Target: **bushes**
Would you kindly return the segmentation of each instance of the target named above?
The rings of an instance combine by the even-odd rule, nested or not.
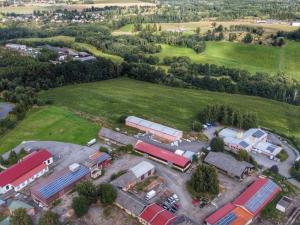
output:
[[[290,171],[292,177],[293,177],[299,181],[300,181],[300,161],[297,161],[297,163],[296,161]]]
[[[216,196],[219,192],[219,182],[217,173],[215,169],[209,165],[201,164],[196,169],[191,178],[187,183],[187,188],[193,197],[198,198],[198,199],[202,197],[212,197]]]
[[[102,184],[100,185],[99,186],[99,192],[100,202],[105,205],[109,205],[113,203],[117,197],[117,193],[114,187],[110,184]]]
[[[89,200],[84,196],[80,195],[77,197],[73,198],[72,207],[74,209],[75,213],[78,217],[82,217],[83,216],[88,212],[89,208]]]
[[[216,137],[212,139],[210,145],[212,151],[219,152],[223,152],[224,150],[224,143],[223,139],[219,138],[220,137]]]

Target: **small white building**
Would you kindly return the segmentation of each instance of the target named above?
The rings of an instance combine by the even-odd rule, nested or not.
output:
[[[296,27],[300,27],[300,22],[292,22],[291,25],[292,26]]]
[[[291,204],[292,203],[292,199],[289,198],[285,196],[284,195],[278,203],[277,202],[276,209],[277,209],[282,212],[285,213],[288,208]]]
[[[28,48],[27,47],[26,45],[14,44],[6,44],[5,46],[6,48],[18,51],[24,51]]]

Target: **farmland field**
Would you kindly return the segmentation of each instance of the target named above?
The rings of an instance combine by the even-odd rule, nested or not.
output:
[[[34,140],[45,140],[62,141],[75,143],[80,144],[85,144],[87,141],[96,136],[98,129],[99,129],[97,125],[79,117],[63,109],[58,107],[50,106],[50,107],[35,109],[31,109],[26,116],[26,118],[17,125],[17,127],[3,136],[0,137],[0,153],[7,151],[19,144],[23,141]]]
[[[28,44],[38,43],[42,43],[44,42],[49,44],[57,42],[62,42],[66,44],[66,46],[70,46],[75,49],[82,51],[86,51],[98,57],[101,57],[106,58],[118,63],[120,63],[124,60],[122,58],[118,56],[105,53],[98,49],[94,46],[89,44],[76,42],[74,37],[66,36],[53,36],[55,37],[45,38],[28,38],[18,39],[27,43]]]
[[[236,95],[198,90],[175,88],[122,78],[112,80],[76,85],[72,85],[47,91],[41,93],[42,99],[50,99],[54,101],[54,105],[67,108],[72,111],[77,111],[85,112],[100,117],[114,125],[121,115],[137,115],[188,131],[192,122],[195,118],[198,112],[204,107],[213,103],[222,103],[230,105],[243,111],[253,111],[258,113],[259,121],[260,125],[274,130],[278,132],[285,132],[296,136],[298,141],[300,141],[300,107],[261,98],[248,96]]]
[[[296,78],[300,79],[300,63],[298,63],[300,59],[300,43],[290,41],[283,48],[260,45],[248,45],[239,43],[223,42],[206,42],[206,49],[202,54],[197,54],[192,49],[167,45],[162,45],[162,52],[154,54],[162,59],[167,56],[186,56],[191,58],[191,60],[197,63],[208,63],[227,66],[228,67],[233,67],[247,70],[253,73],[256,72],[266,72],[274,74],[281,71]]]

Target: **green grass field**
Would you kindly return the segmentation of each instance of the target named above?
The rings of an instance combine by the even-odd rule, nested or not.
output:
[[[53,106],[49,106],[49,107],[30,110],[26,116],[26,118],[18,124],[16,128],[12,130],[5,135],[0,137],[0,153],[6,152],[22,142],[22,141],[35,140],[44,140],[63,141],[67,142],[80,144],[84,144],[92,138],[96,137],[99,127],[94,123],[88,121],[79,117],[70,112],[58,107]]]
[[[188,131],[198,112],[206,106],[210,104],[222,103],[230,105],[243,111],[252,111],[258,113],[259,121],[259,125],[284,133],[294,135],[300,140],[300,107],[256,97],[237,95],[197,90],[175,88],[122,78],[118,79],[85,84],[72,85],[46,91],[41,93],[42,99],[49,99],[53,100],[55,105],[65,107],[72,111],[82,111],[102,118],[114,125],[121,115],[136,115],[156,121]]]
[[[202,54],[198,54],[189,48],[179,47],[167,45],[162,45],[162,52],[155,54],[162,59],[167,56],[186,56],[191,58],[195,63],[208,63],[244,69],[253,73],[258,72],[266,72],[274,74],[281,71],[296,78],[300,79],[300,43],[294,42],[288,42],[288,44],[281,48],[277,47],[256,45],[249,45],[237,43],[225,42],[207,42],[206,49]]]
[[[50,44],[51,44],[52,41],[54,43],[60,41],[64,43],[68,46],[70,46],[75,49],[83,51],[87,51],[96,56],[106,58],[118,63],[120,63],[124,60],[120,57],[115,55],[105,53],[98,49],[94,46],[89,44],[76,42],[74,37],[64,36],[53,36],[55,37],[45,38],[28,38],[18,39],[24,41],[29,44],[32,44],[36,42],[44,42]]]

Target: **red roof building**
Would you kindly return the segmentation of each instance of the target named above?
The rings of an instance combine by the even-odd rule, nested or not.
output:
[[[254,217],[258,215],[263,208],[278,194],[281,190],[279,186],[271,180],[266,178],[260,178],[252,184],[237,198],[231,203],[226,204],[225,206],[221,208],[211,215],[206,219],[206,224],[211,225],[220,225],[224,224],[229,225],[245,225],[250,223]]]
[[[22,159],[16,164],[10,167],[6,170],[0,173],[0,194],[3,194],[11,190],[18,191],[22,189],[32,182],[37,178],[41,176],[48,171],[48,166],[53,162],[53,158],[52,154],[45,149],[42,149],[37,151],[33,152]]]
[[[149,155],[151,158],[155,160],[163,163],[169,165],[170,163],[174,167],[182,171],[186,171],[190,166],[192,162],[188,159],[180,155],[174,154],[174,153],[164,149],[155,146],[141,141],[138,141],[136,145],[135,146],[136,151],[140,152],[141,153]]]
[[[142,223],[148,225],[171,225],[175,220],[176,222],[176,216],[175,216],[171,213],[160,206],[154,203],[146,207],[139,217]]]

